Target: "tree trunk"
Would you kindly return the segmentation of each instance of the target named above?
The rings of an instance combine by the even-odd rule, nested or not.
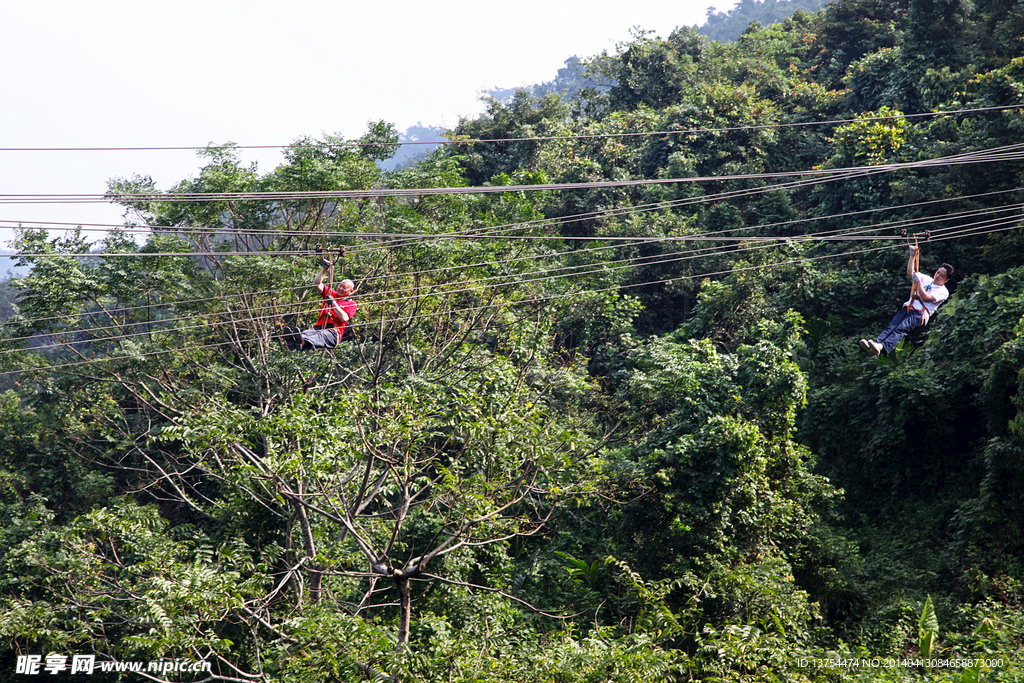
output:
[[[411,598],[410,581],[409,577],[396,575],[395,578],[399,593],[400,610],[398,636],[398,646],[401,650],[408,644],[411,619]]]
[[[310,602],[315,604],[320,601],[322,594],[322,573],[315,564],[316,550],[311,527],[306,509],[301,503],[295,503],[296,515],[299,521],[305,554],[310,561],[309,568],[309,582]],[[299,494],[301,495],[303,488],[300,481]]]

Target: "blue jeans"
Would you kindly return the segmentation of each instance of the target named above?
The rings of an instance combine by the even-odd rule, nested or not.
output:
[[[889,354],[909,332],[923,324],[923,315],[921,311],[901,308],[888,325],[878,336],[875,341],[883,346],[885,354]]]

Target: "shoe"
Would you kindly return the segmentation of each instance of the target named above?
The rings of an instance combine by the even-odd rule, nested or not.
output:
[[[287,327],[286,332],[288,340],[294,348],[291,350],[301,350],[303,346],[303,339],[301,333],[298,328]]]
[[[284,326],[282,330],[281,337],[285,342],[286,346],[289,351],[293,351],[301,347],[302,338],[297,328],[293,328],[289,326]]]
[[[876,342],[870,340],[862,339],[859,341],[859,345],[867,354],[874,356],[879,356],[884,347]]]

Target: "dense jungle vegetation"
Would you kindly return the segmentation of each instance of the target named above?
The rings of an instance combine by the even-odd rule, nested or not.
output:
[[[0,421],[0,679],[13,680],[18,655],[93,654],[100,662],[183,658],[211,662],[213,673],[152,676],[145,680],[278,681],[1012,681],[1024,679],[1024,245],[1021,210],[1024,199],[1024,4],[1016,0],[842,0],[719,44],[685,27],[664,38],[642,33],[616,51],[580,61],[602,88],[582,88],[572,95],[519,93],[449,131],[452,142],[405,170],[381,170],[399,138],[391,124],[374,122],[354,147],[338,137],[296,140],[272,172],[245,165],[230,144],[202,151],[196,175],[163,192],[145,174],[110,180],[109,198],[125,206],[128,223],[95,245],[82,234],[23,229],[15,246],[31,273],[13,282],[17,307],[3,328]],[[356,280],[359,310],[336,352],[288,353],[279,339],[282,324],[311,325],[318,309],[316,244],[348,250],[335,275]],[[909,292],[903,231],[921,233],[922,271],[955,264],[951,299],[890,356],[867,357],[856,343],[881,331]],[[437,187],[483,191],[429,195]]]

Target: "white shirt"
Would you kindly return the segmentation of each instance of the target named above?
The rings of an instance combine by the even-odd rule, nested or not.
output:
[[[913,281],[918,282],[919,291],[926,292],[935,298],[935,302],[930,302],[924,301],[915,297],[904,303],[904,306],[912,305],[912,308],[924,312],[924,322],[926,322],[930,316],[935,311],[939,304],[948,298],[949,294],[947,289],[942,285],[933,285],[933,278],[923,273],[918,272],[913,275]]]

